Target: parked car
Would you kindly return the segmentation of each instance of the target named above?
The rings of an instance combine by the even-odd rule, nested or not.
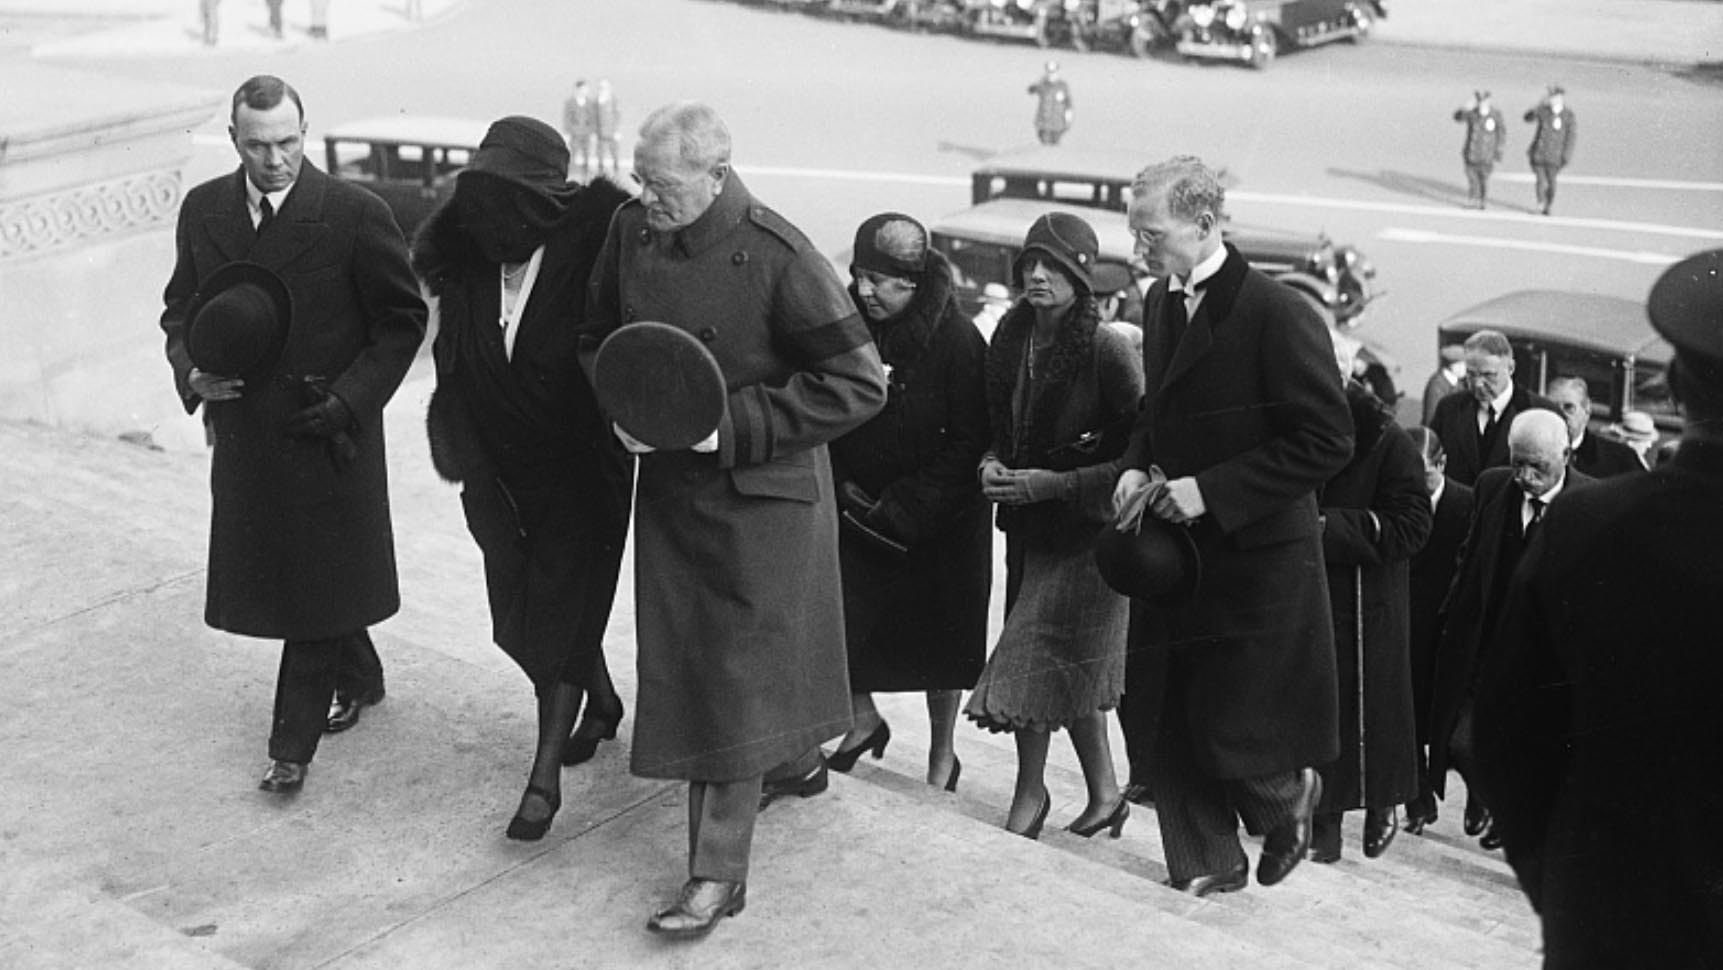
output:
[[[1123,215],[1130,201],[1130,185],[1143,160],[1139,155],[1059,149],[1041,149],[999,156],[971,171],[971,200],[977,208],[1000,199],[1028,199],[1110,211],[1115,214],[1105,219],[1129,240]],[[1341,328],[1353,327],[1376,294],[1373,288],[1375,269],[1359,250],[1349,245],[1337,246],[1325,236],[1228,222],[1222,233],[1256,268],[1302,291],[1332,315]],[[1102,232],[1102,218],[1090,211],[1082,214]],[[1131,251],[1127,244],[1121,251],[1128,261]],[[1028,222],[1018,228],[1018,239]]]
[[[466,166],[487,130],[487,122],[467,118],[394,115],[343,123],[324,133],[326,170],[330,175],[368,188],[387,203],[407,236],[443,201],[452,196],[456,173]]]
[[[973,35],[1032,41],[1041,47],[1064,46],[1071,42],[1075,25],[1067,8],[1079,5],[1082,0],[965,0],[964,24],[966,32]]]
[[[1267,68],[1281,49],[1309,47],[1344,39],[1357,40],[1367,35],[1375,19],[1385,14],[1385,6],[1373,0],[1195,0],[1187,5],[1175,24],[1176,50],[1184,57],[1240,61],[1258,69]]]
[[[1165,25],[1158,14],[1156,5],[1138,0],[1083,0],[1068,7],[1067,16],[1071,23],[1070,42],[1077,49],[1083,51],[1099,48],[1127,50],[1137,57],[1147,57],[1155,46],[1167,35]]]
[[[1650,414],[1662,437],[1678,437],[1684,422],[1669,391],[1668,372],[1674,349],[1650,327],[1644,302],[1595,294],[1546,290],[1523,290],[1502,295],[1454,314],[1437,326],[1438,347],[1461,342],[1480,329],[1495,329],[1507,337],[1514,350],[1515,382],[1541,394],[1555,377],[1576,376],[1585,379],[1593,405],[1595,424],[1619,423],[1626,412],[1636,410]]]

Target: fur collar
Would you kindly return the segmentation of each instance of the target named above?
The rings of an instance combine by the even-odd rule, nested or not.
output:
[[[493,266],[478,249],[476,244],[462,228],[451,197],[438,207],[416,233],[411,254],[411,267],[433,296],[440,296],[452,277],[474,269],[491,270]],[[589,243],[594,251],[601,244],[615,210],[629,198],[629,192],[607,178],[597,178],[576,193],[557,229]]]
[[[1346,395],[1355,430],[1355,439],[1352,463],[1360,462],[1371,453],[1388,428],[1394,422],[1391,410],[1367,386],[1356,380],[1348,379],[1346,386]]]
[[[1013,413],[1013,401],[1025,354],[1029,352],[1035,320],[1035,309],[1021,299],[1000,320],[986,359],[985,384],[996,453],[1009,467],[1032,467],[1044,459],[1048,451],[1060,443],[1053,440],[1057,418],[1065,406],[1075,382],[1093,360],[1095,332],[1099,322],[1097,305],[1092,297],[1082,296],[1059,324],[1045,374],[1039,374],[1024,409],[1022,426],[1017,428]]]
[[[875,341],[883,361],[895,367],[913,363],[926,354],[942,321],[953,311],[954,292],[949,264],[941,253],[929,249],[930,266],[923,274],[914,297],[903,313],[890,320],[877,322],[867,318],[853,281],[848,288],[851,297]]]

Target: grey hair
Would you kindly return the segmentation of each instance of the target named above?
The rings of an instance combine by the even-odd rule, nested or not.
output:
[[[690,168],[705,170],[730,162],[732,145],[729,131],[714,109],[700,102],[684,101],[659,107],[646,117],[639,129],[639,144],[673,146],[679,158]]]
[[[1570,436],[1566,423],[1562,417],[1554,412],[1539,408],[1531,408],[1515,416],[1509,430],[1508,441],[1510,452],[1521,453],[1529,452],[1544,457],[1558,456],[1570,446]]]
[[[1563,375],[1551,379],[1546,385],[1545,395],[1554,392],[1563,387],[1576,387],[1582,398],[1589,404],[1591,400],[1587,381],[1583,378],[1571,375]]]
[[[1223,218],[1225,191],[1217,171],[1208,167],[1199,157],[1183,154],[1144,168],[1135,177],[1131,186],[1134,198],[1141,198],[1152,192],[1165,189],[1169,213],[1177,218],[1194,221],[1203,211],[1211,212],[1218,222]]]
[[[1476,332],[1466,339],[1463,346],[1467,353],[1480,353],[1494,357],[1512,357],[1512,345],[1504,335],[1498,331],[1485,329]]]

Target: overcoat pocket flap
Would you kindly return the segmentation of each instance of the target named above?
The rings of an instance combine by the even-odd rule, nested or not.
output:
[[[775,459],[760,464],[736,466],[730,470],[735,489],[742,494],[755,497],[779,498],[815,504],[819,498],[819,484],[812,452],[800,452],[793,455]]]

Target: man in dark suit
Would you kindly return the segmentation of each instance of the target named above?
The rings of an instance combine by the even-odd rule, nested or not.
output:
[[[1535,408],[1516,417],[1508,433],[1511,467],[1485,470],[1475,487],[1475,509],[1457,564],[1453,582],[1441,612],[1431,703],[1429,783],[1437,795],[1445,795],[1446,771],[1451,763],[1470,782],[1473,756],[1472,701],[1478,672],[1487,658],[1484,646],[1504,603],[1507,583],[1549,504],[1592,481],[1570,469],[1567,425],[1555,413]],[[1486,849],[1498,846],[1498,834],[1490,830],[1486,803],[1470,792],[1465,824],[1468,835],[1483,833]]]
[[[1463,484],[1473,486],[1482,470],[1508,464],[1507,429],[1519,413],[1533,407],[1554,411],[1554,405],[1545,398],[1533,394],[1513,381],[1514,363],[1512,348],[1505,336],[1494,330],[1479,330],[1465,341],[1466,387],[1443,398],[1427,425],[1438,434],[1448,455],[1447,476]]]
[[[1723,625],[1723,500],[1723,250],[1711,250],[1674,265],[1653,286],[1647,308],[1653,326],[1677,351],[1669,383],[1687,418],[1681,445],[1672,460],[1645,474],[1618,477],[1576,494],[1553,511],[1515,576],[1476,703],[1477,782],[1495,813],[1509,861],[1543,924],[1544,968],[1652,967],[1685,970],[1723,966],[1723,834],[1717,823],[1723,816],[1723,708],[1716,699],[1723,672],[1717,634]]]
[[[1563,418],[1569,429],[1573,468],[1591,477],[1600,479],[1645,470],[1645,466],[1631,447],[1621,442],[1588,433],[1587,429],[1592,413],[1592,404],[1586,382],[1583,378],[1562,375],[1547,383],[1547,395]]]
[[[1293,291],[1252,269],[1235,249],[1222,243],[1224,192],[1213,169],[1186,155],[1147,168],[1136,177],[1128,218],[1140,254],[1158,280],[1149,292],[1145,315],[1145,399],[1113,498],[1124,531],[1146,513],[1188,529],[1202,560],[1201,585],[1191,602],[1169,608],[1149,648],[1167,650],[1165,688],[1151,779],[1173,887],[1199,895],[1243,888],[1248,862],[1237,835],[1238,820],[1265,838],[1256,876],[1263,886],[1281,881],[1306,855],[1321,784],[1314,768],[1339,754],[1336,659],[1315,491],[1346,464],[1352,452],[1352,423],[1327,330],[1315,311]]]
[[[401,382],[425,333],[426,316],[401,232],[382,200],[362,189],[330,178],[303,160],[304,116],[298,93],[278,78],[260,75],[245,82],[233,95],[230,133],[241,169],[195,187],[185,197],[176,229],[176,264],[165,290],[161,324],[179,395],[189,414],[201,404],[213,435],[212,516],[205,622],[239,635],[284,639],[264,790],[285,793],[300,788],[322,732],[350,726],[362,705],[382,699],[384,675],[366,629],[396,612],[399,602],[388,502],[382,409]],[[282,351],[258,374],[208,373],[196,366],[187,330],[223,324],[196,316],[206,284],[217,270],[238,262],[260,267],[285,283],[293,307]]]

